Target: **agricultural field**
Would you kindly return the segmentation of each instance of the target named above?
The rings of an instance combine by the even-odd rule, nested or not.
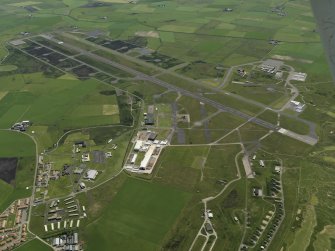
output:
[[[31,198],[24,221],[28,224],[27,240],[21,236],[0,243],[0,248],[20,246],[14,250],[62,250],[66,247],[56,243],[60,239],[68,241],[64,236],[79,234],[79,241],[72,246],[80,250],[231,250],[330,250],[334,248],[334,195],[333,191],[335,126],[334,84],[309,0],[273,1],[260,0],[251,1],[214,0],[210,1],[92,0],[41,0],[35,1],[3,0],[0,9],[0,199],[0,213],[6,214],[15,200]],[[140,169],[126,169],[130,161]],[[155,145],[155,155],[147,149]],[[0,227],[5,224],[0,217]]]

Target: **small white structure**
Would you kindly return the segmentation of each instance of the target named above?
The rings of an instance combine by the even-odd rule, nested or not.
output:
[[[138,155],[136,154],[134,154],[131,160],[131,164],[134,164],[136,160]]]
[[[86,187],[85,183],[81,182],[79,185],[81,189],[85,189]]]
[[[92,170],[88,170],[86,174],[86,178],[90,180],[94,180],[96,177],[98,173],[98,171],[96,170],[90,169]]]
[[[291,79],[297,81],[305,82],[306,78],[307,78],[307,74],[306,73],[298,72],[294,72],[293,74],[292,72]]]
[[[276,166],[275,168],[275,172],[278,173],[282,172],[281,171],[281,166]]]
[[[306,105],[301,103],[301,102],[296,101],[292,101],[290,102],[292,107],[295,111],[300,113],[301,112],[302,112],[305,106]]]
[[[259,164],[261,167],[265,167],[265,164],[263,160],[261,160],[260,159]]]
[[[21,122],[23,125],[30,125],[31,124],[29,120],[25,120]]]
[[[162,145],[167,145],[168,143],[168,141],[166,140],[164,140],[159,143]]]
[[[89,162],[90,160],[90,156],[87,152],[86,154],[83,154],[82,157],[82,162]]]
[[[212,212],[208,212],[207,215],[209,219],[212,219],[214,216]]]

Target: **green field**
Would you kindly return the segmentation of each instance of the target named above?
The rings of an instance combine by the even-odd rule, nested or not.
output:
[[[97,248],[103,250],[111,246],[118,250],[138,250],[139,248],[145,250],[156,250],[160,247],[164,237],[175,222],[180,212],[189,198],[188,194],[175,189],[160,185],[154,184],[132,179],[128,179],[119,190],[117,195],[107,207],[104,213],[97,220],[85,227],[85,235],[88,241],[87,246],[88,249]]]
[[[0,65],[0,72],[2,72],[13,71],[17,69],[17,66],[13,65]]]
[[[46,245],[37,239],[34,239],[24,244],[15,250],[20,251],[28,251],[32,250],[37,251],[43,251],[52,250],[52,248]]]

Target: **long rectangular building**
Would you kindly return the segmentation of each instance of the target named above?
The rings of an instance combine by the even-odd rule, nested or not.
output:
[[[146,153],[144,158],[141,162],[140,168],[144,168],[145,169],[147,167],[151,157],[156,147],[155,145],[151,145]]]

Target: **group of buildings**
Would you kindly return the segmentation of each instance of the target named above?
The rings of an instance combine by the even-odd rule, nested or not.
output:
[[[30,202],[30,198],[26,198],[24,199],[20,199],[12,203],[0,216],[0,250],[10,250],[20,245],[21,243],[26,241],[27,237],[27,223],[28,211]]]
[[[76,232],[72,233],[63,234],[55,237],[54,237],[51,239],[52,245],[57,251],[77,251],[82,250],[82,249],[79,242],[79,234]]]
[[[48,232],[58,230],[65,230],[67,231],[80,226],[80,222],[82,218],[86,218],[87,216],[85,206],[80,207],[79,202],[75,198],[71,196],[63,200],[55,200],[50,203],[49,207],[46,212],[47,218],[44,227],[45,232]]]
[[[168,144],[168,140],[157,140],[157,133],[150,131],[139,131],[134,142],[134,146],[132,151],[128,157],[128,160],[125,166],[125,169],[132,172],[142,173],[146,173],[150,174],[153,170],[154,166],[157,161],[163,147]]]
[[[297,112],[300,113],[304,110],[305,106],[306,105],[298,101],[294,101],[294,100],[290,102],[291,106],[292,109]]]
[[[11,130],[22,131],[22,132],[26,131],[26,130],[31,124],[31,122],[27,120],[19,122],[18,122],[13,125],[12,124]]]
[[[262,70],[262,71],[269,74],[273,74],[277,73],[280,69],[280,68],[283,64],[283,62],[281,61],[270,59],[266,60],[258,67]]]

